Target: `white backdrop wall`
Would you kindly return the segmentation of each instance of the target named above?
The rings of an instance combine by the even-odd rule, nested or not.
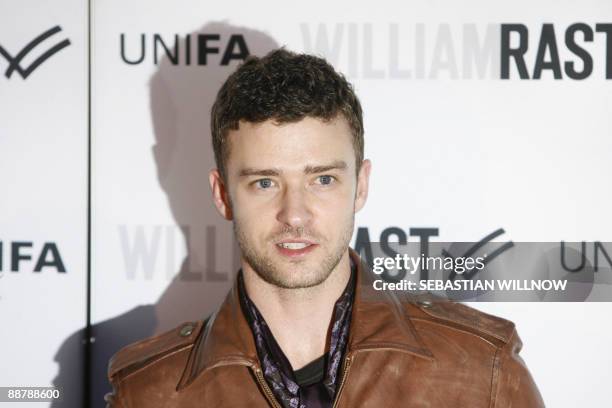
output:
[[[64,400],[65,406],[80,406],[84,379],[82,331],[86,324],[87,233],[87,104],[87,8],[83,1],[67,0],[48,2],[30,1],[0,2],[0,43],[5,55],[0,56],[0,321],[0,386],[62,386],[69,394]],[[27,45],[45,33],[49,36],[28,50]],[[39,65],[35,62],[57,46],[57,51]],[[11,72],[11,65],[6,55],[14,60],[16,69]],[[23,403],[18,406],[40,406],[36,403]],[[60,365],[63,372],[71,375],[60,375]]]
[[[182,321],[205,318],[222,300],[239,265],[230,225],[219,218],[210,199],[206,173],[214,166],[209,129],[209,111],[220,84],[240,61],[241,51],[259,55],[279,46],[326,56],[354,84],[365,111],[366,155],[373,163],[369,201],[356,218],[356,227],[366,228],[374,242],[387,227],[437,229],[437,241],[475,241],[501,227],[506,241],[611,241],[609,175],[612,171],[612,129],[609,68],[612,63],[604,23],[612,22],[612,5],[607,1],[562,2],[556,1],[493,3],[484,1],[328,2],[316,0],[299,4],[276,2],[129,1],[108,0],[92,2],[92,52],[91,115],[92,140],[91,321],[95,341],[92,345],[92,407],[102,406],[107,359],[123,345],[176,326]],[[0,78],[2,111],[11,119],[0,124],[2,180],[12,190],[1,203],[4,250],[4,278],[0,283],[0,310],[12,334],[0,339],[3,351],[18,342],[26,319],[15,317],[18,310],[37,320],[46,315],[32,305],[41,298],[27,279],[76,279],[55,290],[59,309],[82,320],[55,326],[43,350],[29,358],[40,370],[17,369],[20,384],[50,384],[56,371],[71,379],[65,365],[55,363],[52,355],[81,334],[85,307],[83,287],[86,258],[86,17],[84,5],[66,2],[65,13],[74,19],[70,45],[39,68],[26,82]],[[612,376],[610,303],[481,303],[473,306],[515,321],[525,345],[523,353],[548,407],[609,406],[611,398],[605,388]],[[62,256],[70,260],[73,273],[30,273],[9,274],[7,241],[34,240],[34,255],[45,241],[63,238]],[[17,51],[25,41],[53,24],[53,13],[27,31],[14,23],[0,27],[0,46]],[[502,30],[509,24],[522,24],[510,36],[509,48],[527,45],[524,60],[528,79],[521,79],[516,60],[511,60],[508,79],[501,79],[504,53]],[[37,183],[41,177],[59,179],[63,193],[50,192],[37,200],[31,195],[49,188]],[[48,99],[62,87],[58,71],[75,87],[70,99]],[[25,120],[23,110],[42,98],[40,121]],[[566,42],[567,32],[577,28],[574,40],[587,54],[576,54]],[[14,4],[3,6],[2,18],[24,12]],[[49,114],[50,109],[73,115],[53,126],[59,114]],[[50,72],[73,52],[64,70]],[[0,385],[14,380],[2,370]],[[41,343],[30,335],[23,347]],[[581,80],[571,79],[572,70],[587,76]],[[12,304],[4,298],[6,292],[17,294]],[[558,54],[560,78],[555,79],[555,61]],[[54,144],[39,150],[53,135]],[[36,221],[24,209],[31,205]],[[553,31],[556,48],[549,43]]]

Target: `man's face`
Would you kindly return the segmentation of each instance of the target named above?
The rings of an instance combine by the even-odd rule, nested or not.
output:
[[[230,151],[226,166],[227,183],[223,184],[217,171],[211,171],[210,180],[217,207],[226,218],[233,219],[235,233],[245,261],[265,281],[283,288],[302,288],[315,286],[326,280],[346,253],[353,231],[354,215],[366,202],[370,161],[364,161],[357,178],[351,130],[345,119],[340,116],[329,122],[307,117],[298,122],[277,125],[272,120],[257,124],[241,122],[238,130],[229,131],[228,138]]]

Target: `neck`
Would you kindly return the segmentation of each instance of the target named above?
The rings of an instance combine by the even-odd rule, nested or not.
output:
[[[350,262],[349,255],[347,250],[336,267],[332,271],[327,279],[319,285],[310,288],[290,289],[280,288],[265,281],[243,260],[242,267],[245,287],[250,298],[256,306],[266,321],[274,337],[295,371],[324,354],[327,343],[327,337],[335,303],[345,289],[350,277]]]

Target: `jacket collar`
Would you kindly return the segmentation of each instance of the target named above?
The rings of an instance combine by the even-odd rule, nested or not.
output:
[[[349,337],[347,345],[347,353],[370,350],[395,350],[408,353],[428,359],[433,357],[432,353],[422,342],[405,310],[405,306],[393,292],[374,290],[372,284],[372,274],[356,252],[349,248],[349,255],[357,267],[357,277]],[[208,320],[206,325],[197,337],[176,390],[184,388],[205,371],[225,365],[242,365],[254,367],[259,365],[256,348],[250,327],[241,309],[238,286],[236,281],[232,288],[218,310]]]

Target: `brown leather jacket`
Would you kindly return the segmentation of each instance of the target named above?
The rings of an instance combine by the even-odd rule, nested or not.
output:
[[[358,256],[351,250],[351,256],[359,268],[349,339],[338,392],[334,407],[342,408],[365,407],[467,407],[471,408],[514,407],[527,408],[544,406],[542,399],[523,361],[518,354],[522,345],[512,322],[486,314],[461,304],[428,297],[417,298],[374,290],[371,284],[371,273],[365,273]],[[237,288],[235,284],[218,311],[205,322],[186,323],[171,331],[128,346],[117,353],[110,361],[108,373],[114,392],[105,396],[109,407],[117,408],[206,407],[280,407],[264,379],[250,328],[241,310]]]

